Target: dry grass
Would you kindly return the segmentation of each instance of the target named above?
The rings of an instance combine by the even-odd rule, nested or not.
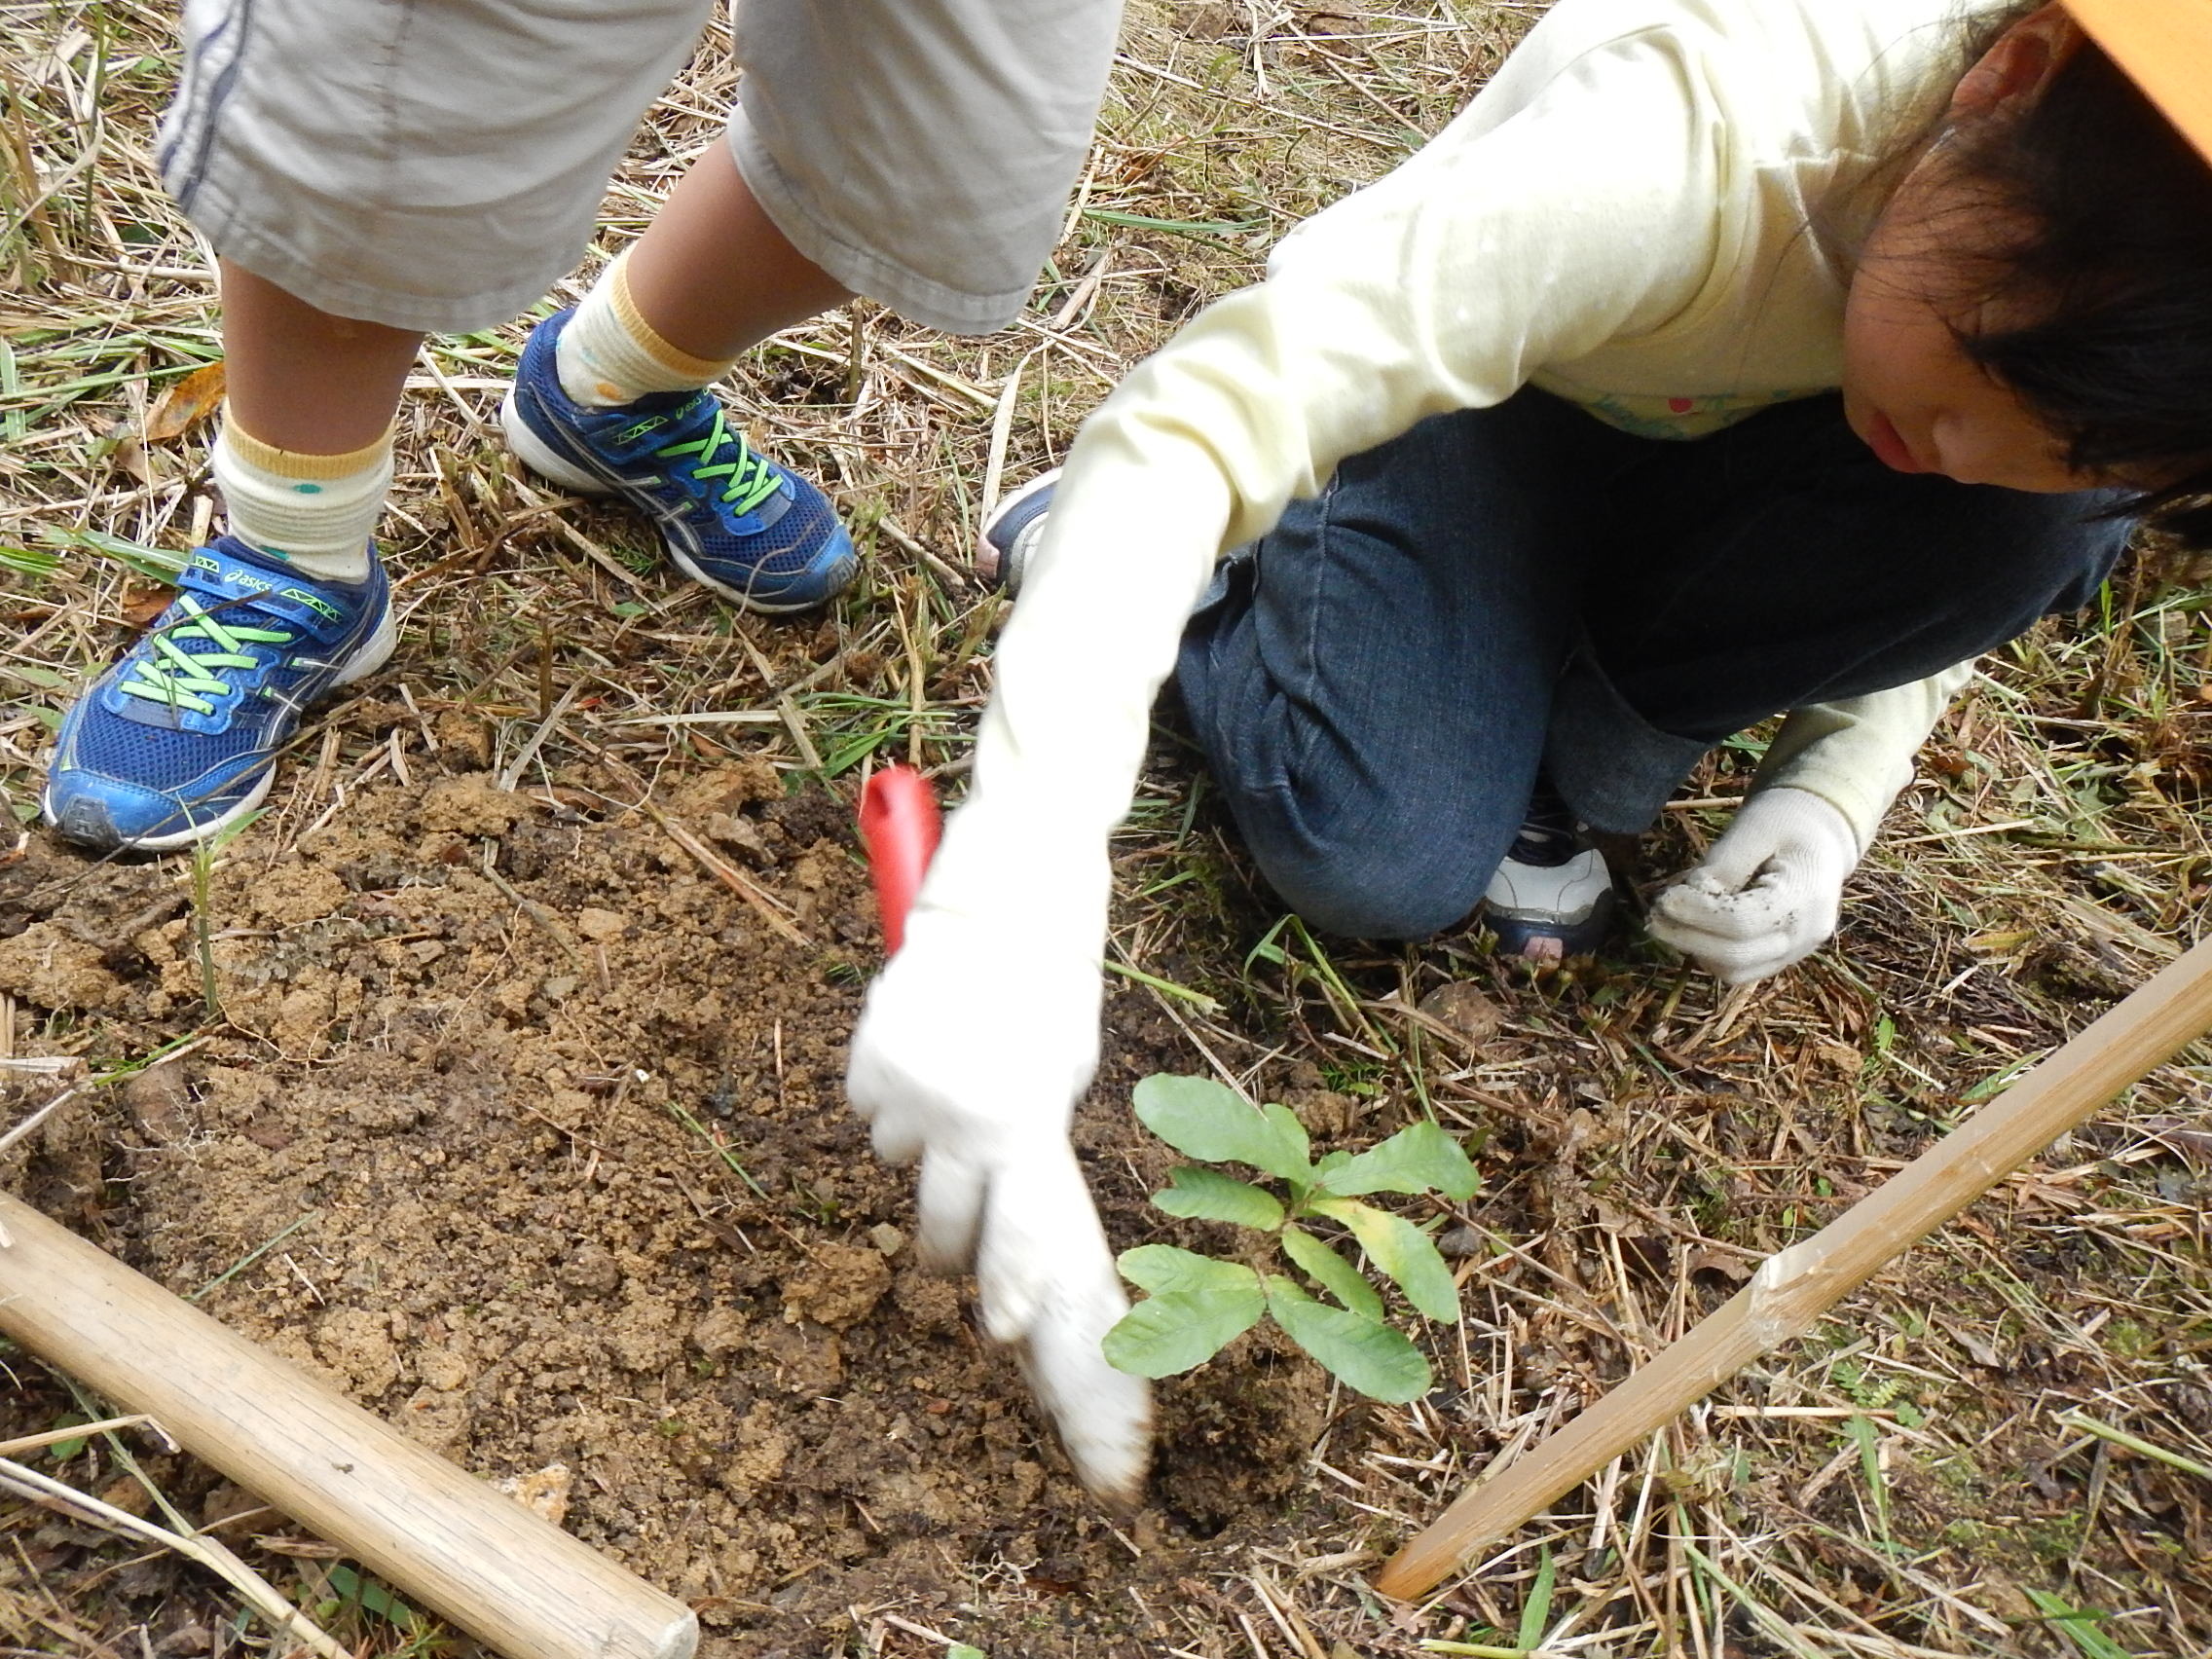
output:
[[[1364,1137],[1423,1102],[1475,1137],[1491,1185],[1460,1218],[1465,1320],[1437,1341],[1445,1384],[1342,1458],[1328,1437],[1312,1450],[1311,1485],[1355,1525],[1242,1560],[1156,1619],[1160,1651],[1222,1658],[1517,1649],[1595,1658],[2037,1654],[2181,1659],[2212,1650],[2212,1285],[2204,1214],[2212,1184],[2212,1074],[2174,1065],[1841,1308],[1818,1334],[1750,1372],[1426,1606],[1393,1611],[1374,1601],[1361,1574],[1493,1457],[1540,1435],[1699,1318],[1757,1263],[1887,1175],[2016,1066],[2048,1050],[2186,942],[2212,873],[2198,813],[2211,774],[2203,586],[2193,572],[2135,568],[2095,628],[2046,628],[1987,664],[1855,887],[1841,942],[1773,984],[1731,997],[1640,945],[1567,977],[1510,979],[1464,941],[1389,954],[1335,953],[1294,932],[1248,957],[1273,914],[1168,756],[1124,832],[1115,954],[1219,1003],[1161,1002],[1237,1079],[1290,1077]],[[988,341],[946,341],[863,304],[762,348],[733,392],[764,444],[834,488],[869,557],[867,577],[819,624],[768,627],[661,579],[628,520],[564,502],[515,475],[486,424],[528,322],[429,347],[407,394],[390,540],[407,632],[379,694],[492,719],[518,777],[587,739],[650,778],[740,752],[832,775],[892,755],[954,768],[984,688],[995,602],[962,573],[987,488],[1054,461],[1086,408],[1199,302],[1255,276],[1265,247],[1298,217],[1386,167],[1466,97],[1537,6],[1316,11],[1208,1],[1138,7],[1070,229],[1027,316]],[[0,587],[16,630],[0,654],[0,784],[18,822],[31,820],[44,740],[70,692],[143,613],[149,580],[77,533],[175,552],[206,523],[199,439],[140,441],[169,387],[217,353],[204,251],[165,203],[145,156],[167,76],[167,10],[117,0],[0,6],[0,542],[24,569]],[[142,1638],[104,1623],[102,1579],[155,1569],[121,1556],[88,1580],[38,1584],[22,1541],[50,1516],[0,1506],[0,1644],[31,1654],[137,1654]],[[661,105],[613,191],[591,266],[637,230],[728,97],[731,70],[712,45]],[[260,837],[291,837],[401,751],[342,744],[329,718],[311,724]],[[1442,1039],[1406,1011],[1439,982],[1484,984],[1506,1022],[1471,1048]],[[0,997],[0,1057],[104,1052],[98,1033]],[[1640,855],[1646,880],[1677,867],[1726,821],[1722,807],[1675,809]],[[838,1653],[941,1650],[895,1609],[859,1609]],[[1725,750],[1689,793],[1722,800],[1740,791],[1753,755]],[[66,1405],[51,1384],[18,1370],[29,1411]],[[372,1619],[351,1634],[387,1652],[397,1639]],[[205,1599],[215,1651],[237,1644]]]

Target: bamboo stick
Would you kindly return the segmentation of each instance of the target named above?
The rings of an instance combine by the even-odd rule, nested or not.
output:
[[[1376,1584],[1384,1595],[1406,1600],[1423,1594],[1469,1557],[1505,1536],[1767,1351],[1806,1333],[1825,1310],[2056,1139],[2212,1027],[2212,939],[2168,966],[1819,1233],[1769,1258],[1743,1291],[1563,1428],[1476,1484],[1387,1563]]]
[[[698,1637],[693,1612],[513,1500],[410,1441],[382,1421],[13,1198],[0,1194],[0,1332],[126,1408],[151,1417],[189,1451],[354,1557],[389,1583],[512,1659],[690,1659]]]

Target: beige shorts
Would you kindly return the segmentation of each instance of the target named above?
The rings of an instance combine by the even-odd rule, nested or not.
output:
[[[486,327],[522,312],[577,264],[612,171],[646,107],[688,58],[713,6],[701,0],[186,0],[186,66],[160,139],[164,182],[219,253],[324,311],[405,328],[447,331]],[[1051,246],[1086,154],[1113,53],[1122,0],[738,0],[735,49],[745,71],[726,138],[753,192],[794,246],[838,281],[928,326],[974,333],[1003,325],[1018,311]]]

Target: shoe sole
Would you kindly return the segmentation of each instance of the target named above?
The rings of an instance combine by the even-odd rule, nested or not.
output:
[[[1492,910],[1486,903],[1479,913],[1481,921],[1494,936],[1498,955],[1529,958],[1528,944],[1537,940],[1558,940],[1563,958],[1592,955],[1605,940],[1612,929],[1616,905],[1614,894],[1608,891],[1598,898],[1587,916],[1570,923],[1543,922]],[[1548,955],[1531,958],[1540,961],[1550,961]]]
[[[142,836],[118,842],[114,852],[166,853],[197,845],[218,835],[258,808],[272,790],[276,773],[276,758],[273,755],[246,794],[214,818],[170,834]],[[332,680],[324,694],[366,678],[384,668],[397,645],[396,615],[387,602],[385,613],[360,654]],[[41,794],[41,813],[50,825],[57,823],[50,786]]]
[[[588,470],[556,450],[532,428],[519,407],[516,388],[510,386],[501,406],[501,426],[510,451],[535,472],[573,494],[603,497],[622,497],[626,494],[619,482]],[[819,608],[852,580],[859,563],[848,535],[840,525],[830,549],[842,548],[849,571],[821,598],[787,604],[765,601],[708,574],[686,553],[664,536],[660,538],[664,552],[684,575],[739,606],[757,613],[775,615],[793,614]]]

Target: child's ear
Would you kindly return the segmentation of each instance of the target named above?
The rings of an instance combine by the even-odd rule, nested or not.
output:
[[[2033,100],[2086,38],[2059,4],[2048,4],[2009,28],[1967,72],[1954,91],[1948,112],[1953,119],[1986,115],[2009,105]]]

